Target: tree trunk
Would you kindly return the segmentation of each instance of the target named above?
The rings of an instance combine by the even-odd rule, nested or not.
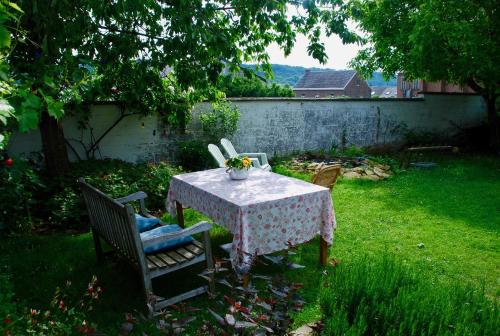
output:
[[[52,177],[59,177],[69,172],[70,169],[68,156],[62,125],[54,118],[49,115],[46,110],[41,113],[40,131],[41,133],[43,151],[45,158],[45,162],[48,174]]]
[[[496,151],[500,150],[500,135],[499,122],[496,109],[496,96],[483,97],[486,101],[487,106],[488,118],[490,137],[490,147]]]

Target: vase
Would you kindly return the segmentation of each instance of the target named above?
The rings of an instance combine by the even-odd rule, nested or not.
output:
[[[239,169],[231,168],[229,171],[229,175],[231,179],[236,180],[243,180],[248,178],[249,173],[249,169],[245,168],[243,169]]]

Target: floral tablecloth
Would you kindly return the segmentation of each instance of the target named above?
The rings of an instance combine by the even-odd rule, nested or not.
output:
[[[167,199],[167,209],[172,216],[176,215],[176,201],[187,207],[197,210],[209,217],[217,224],[226,227],[233,235],[231,258],[233,266],[237,271],[246,272],[250,266],[248,256],[266,254],[286,249],[289,243],[296,245],[310,240],[319,233],[330,246],[333,240],[333,232],[336,226],[332,199],[328,189],[307,182],[254,168],[251,169],[248,180],[231,180],[223,168],[209,170],[178,175],[172,178]]]

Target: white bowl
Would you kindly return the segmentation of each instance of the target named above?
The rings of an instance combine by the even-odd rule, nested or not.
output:
[[[248,178],[249,173],[249,169],[239,169],[231,168],[229,171],[229,175],[231,179],[236,180],[243,180]]]

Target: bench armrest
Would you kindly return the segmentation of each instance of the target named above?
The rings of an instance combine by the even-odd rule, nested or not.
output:
[[[239,156],[247,156],[250,158],[256,158],[260,161],[260,165],[263,166],[267,164],[268,164],[267,154],[265,153],[240,153]]]
[[[156,218],[155,217],[149,214],[146,209],[145,202],[145,198],[147,198],[147,194],[143,191],[139,191],[124,197],[118,198],[114,200],[119,203],[124,204],[129,203],[135,201],[139,201],[140,205],[140,214],[145,217],[154,218]]]
[[[147,198],[147,194],[145,192],[141,191],[139,191],[124,197],[114,199],[116,201],[123,204],[128,203],[133,201],[142,200],[146,198]]]
[[[190,236],[197,233],[209,231],[213,225],[205,221],[196,224],[190,227],[177,232],[159,235],[150,237],[146,239],[142,240],[143,247],[146,248],[161,242],[184,237]]]

